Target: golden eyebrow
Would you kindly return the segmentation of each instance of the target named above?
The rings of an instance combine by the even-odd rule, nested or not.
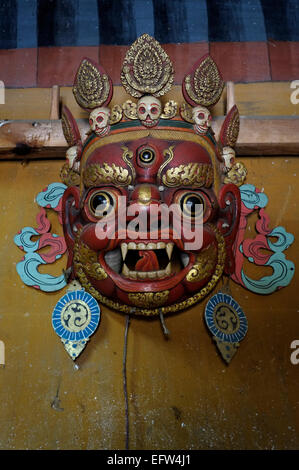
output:
[[[191,163],[184,165],[184,164],[168,169],[162,177],[162,181],[165,186],[172,187],[188,186],[196,188],[203,187],[209,188],[214,182],[214,172],[213,168],[210,164],[196,163]]]

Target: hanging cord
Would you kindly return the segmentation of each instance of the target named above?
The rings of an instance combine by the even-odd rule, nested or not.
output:
[[[162,330],[165,336],[168,337],[170,336],[170,332],[166,326],[164,318],[162,311],[162,309],[159,309],[160,323],[161,321]]]
[[[129,417],[128,402],[127,381],[126,365],[127,355],[127,346],[128,332],[130,321],[130,316],[126,314],[126,319],[125,334],[124,339],[123,360],[123,384],[125,403],[125,412],[126,428],[126,432],[125,449],[128,450],[129,448]]]

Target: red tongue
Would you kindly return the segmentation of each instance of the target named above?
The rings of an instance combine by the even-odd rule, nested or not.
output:
[[[144,251],[139,251],[139,256],[142,258],[137,261],[137,262],[135,266],[135,271],[155,271],[159,270],[159,263],[156,255],[154,251],[152,250],[146,250]]]

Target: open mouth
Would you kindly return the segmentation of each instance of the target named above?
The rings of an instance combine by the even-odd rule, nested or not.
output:
[[[183,268],[187,266],[189,262],[189,255],[179,250],[173,242],[140,242],[136,243],[131,241],[129,242],[122,242],[120,247],[105,254],[105,261],[111,269],[126,279],[137,280],[159,280],[170,277],[180,272]]]

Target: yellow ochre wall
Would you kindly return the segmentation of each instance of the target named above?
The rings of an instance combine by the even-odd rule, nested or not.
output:
[[[232,295],[243,308],[248,318],[249,329],[229,367],[223,362],[204,323],[203,314],[207,299],[190,310],[164,318],[171,334],[169,341],[164,338],[159,320],[133,318],[129,327],[127,364],[131,449],[295,449],[299,447],[299,405],[298,391],[299,367],[290,363],[290,343],[299,336],[298,275],[296,271],[291,285],[269,296],[256,295],[231,282]],[[25,286],[16,273],[16,264],[22,257],[22,252],[13,243],[13,236],[24,226],[36,226],[35,217],[39,209],[33,198],[49,183],[59,181],[60,161],[31,161],[25,165],[20,162],[0,162],[0,207],[1,211],[0,242],[0,339],[5,343],[6,363],[4,368],[0,366],[0,449],[123,449],[125,442],[125,418],[122,371],[125,317],[103,306],[100,326],[77,361],[77,369],[51,327],[51,313],[57,301],[65,290],[50,295]],[[271,227],[282,225],[298,239],[298,181],[299,169],[297,157],[241,157],[248,169],[247,182],[262,188],[269,197],[267,211],[271,218]],[[65,265],[65,258],[41,271],[59,275]],[[298,262],[296,240],[286,253],[288,259]],[[265,268],[255,268],[254,273],[259,277],[272,273]],[[54,233],[61,230],[54,215],[51,219]]]

